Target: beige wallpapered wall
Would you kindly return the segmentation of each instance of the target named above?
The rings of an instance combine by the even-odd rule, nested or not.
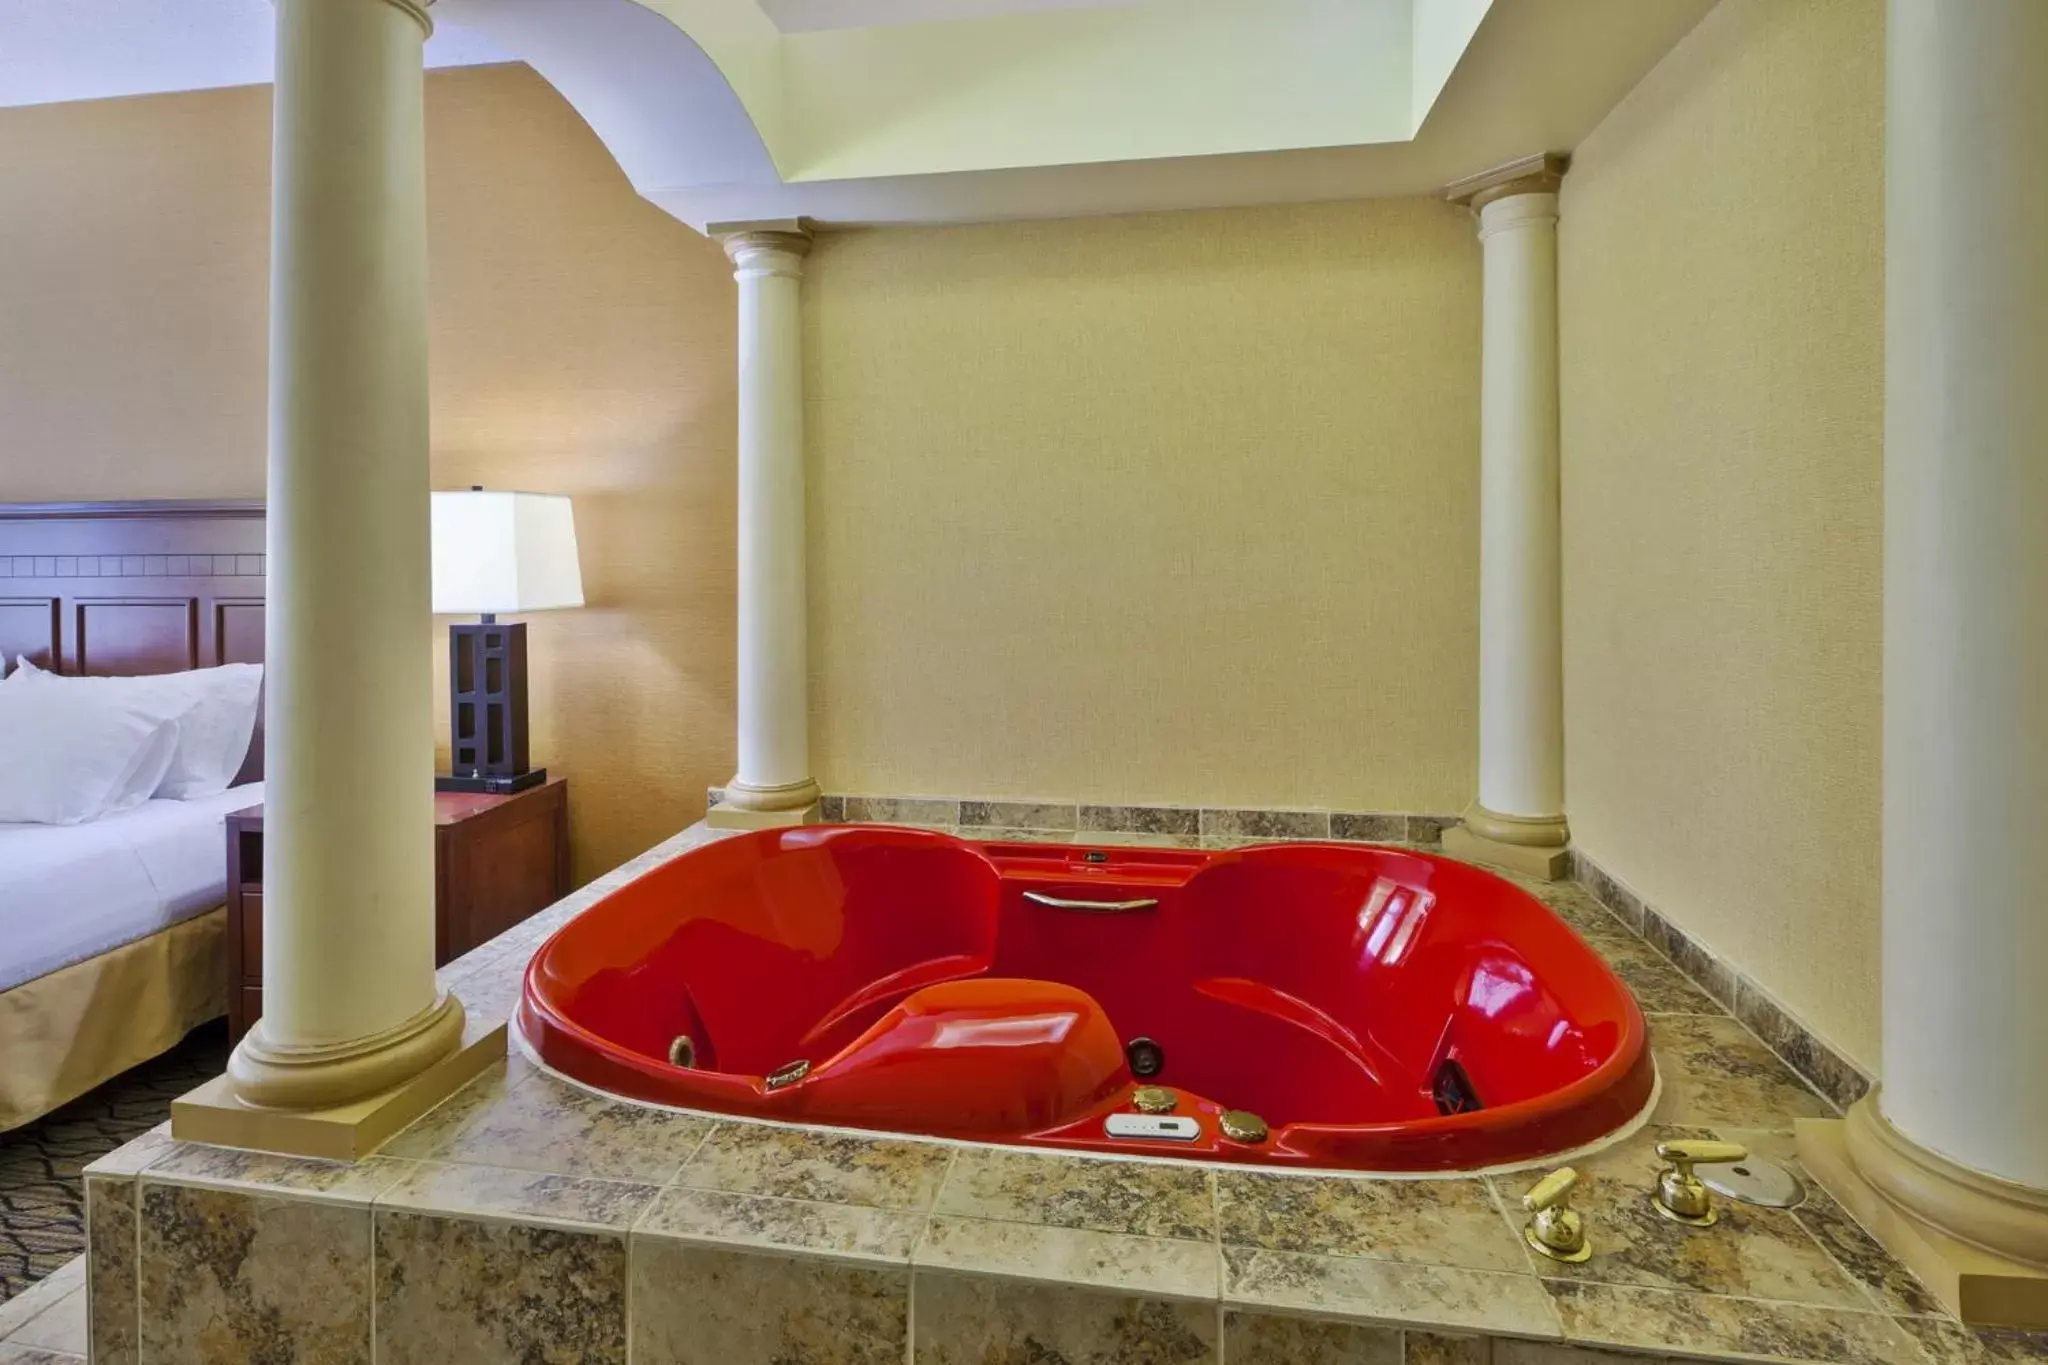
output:
[[[1467,216],[1434,200],[1381,202],[829,235],[813,251],[805,295],[816,774],[828,789],[1455,812],[1471,797],[1475,758],[1479,251]]]
[[[827,788],[1450,811],[1469,798],[1473,772],[1479,272],[1470,222],[1437,202],[1405,201],[827,236],[807,282],[815,765]],[[1583,847],[1866,1065],[1876,1060],[1881,287],[1881,0],[1726,0],[1576,152],[1561,227],[1569,809]],[[698,815],[704,786],[728,776],[732,749],[732,283],[718,249],[639,200],[575,114],[523,67],[439,73],[429,79],[436,483],[540,487],[576,496],[590,608],[534,621],[536,758],[573,778],[578,872],[606,868]],[[0,500],[254,495],[262,491],[268,92],[240,90],[0,112]]]
[[[1796,1015],[1867,1067],[1878,1059],[1883,60],[1881,0],[1725,0],[1580,147],[1564,188],[1561,225],[1564,589],[1569,812],[1578,844],[1697,939],[1754,977]]]
[[[437,486],[496,485],[564,492],[574,496],[588,608],[531,618],[534,760],[569,776],[578,877],[604,870],[700,816],[706,787],[730,776],[733,736],[734,301],[729,267],[718,247],[638,198],[596,138],[543,80],[521,66],[432,73],[428,78],[434,475]],[[261,495],[264,483],[268,91],[260,88],[0,111],[0,501]],[[437,629],[431,647],[445,663],[445,635]]]

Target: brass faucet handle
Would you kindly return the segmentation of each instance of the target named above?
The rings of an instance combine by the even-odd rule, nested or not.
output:
[[[1698,1163],[1712,1164],[1739,1161],[1748,1157],[1747,1149],[1740,1144],[1707,1140],[1677,1140],[1661,1142],[1655,1148],[1656,1156],[1671,1165],[1660,1172],[1651,1197],[1657,1212],[1670,1220],[1695,1227],[1709,1227],[1719,1220],[1709,1190],[1694,1173],[1693,1166]]]
[[[1531,1213],[1539,1213],[1565,1203],[1580,1177],[1574,1168],[1567,1166],[1552,1172],[1540,1181],[1523,1196],[1522,1203],[1525,1210]]]
[[[1655,1150],[1658,1159],[1671,1163],[1683,1173],[1689,1174],[1694,1164],[1714,1164],[1745,1160],[1749,1153],[1745,1146],[1731,1142],[1707,1140],[1673,1140],[1658,1143]]]
[[[1131,1095],[1132,1107],[1140,1113],[1158,1115],[1172,1112],[1178,1105],[1178,1095],[1171,1088],[1159,1086],[1140,1086]]]
[[[1580,1214],[1568,1206],[1569,1195],[1581,1177],[1572,1167],[1563,1167],[1549,1174],[1523,1196],[1523,1207],[1533,1215],[1523,1233],[1529,1247],[1545,1257],[1564,1262],[1577,1263],[1590,1259],[1591,1249]]]

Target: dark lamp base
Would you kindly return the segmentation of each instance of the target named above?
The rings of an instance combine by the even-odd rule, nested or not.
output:
[[[504,775],[482,775],[471,777],[436,774],[435,791],[440,792],[511,794],[541,785],[547,781],[546,768],[533,768],[521,773]]]

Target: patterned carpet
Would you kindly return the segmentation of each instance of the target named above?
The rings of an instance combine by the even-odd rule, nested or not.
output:
[[[171,1100],[223,1071],[228,1053],[226,1025],[224,1019],[198,1028],[174,1050],[121,1076],[26,1127],[0,1134],[0,1302],[15,1295],[85,1250],[83,1166],[168,1118]]]

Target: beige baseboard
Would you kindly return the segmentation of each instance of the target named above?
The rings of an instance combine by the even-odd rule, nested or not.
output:
[[[227,1076],[219,1076],[172,1102],[172,1135],[176,1140],[341,1161],[359,1161],[507,1054],[507,1026],[502,1022],[486,1029],[471,1025],[461,1047],[410,1080],[386,1092],[345,1105],[311,1111],[261,1110],[238,1099]]]
[[[1849,1154],[1846,1120],[1799,1119],[1795,1125],[1799,1157],[1811,1176],[1966,1324],[2048,1330],[2048,1271],[2000,1257],[1962,1241],[1894,1204],[1857,1169]]]

